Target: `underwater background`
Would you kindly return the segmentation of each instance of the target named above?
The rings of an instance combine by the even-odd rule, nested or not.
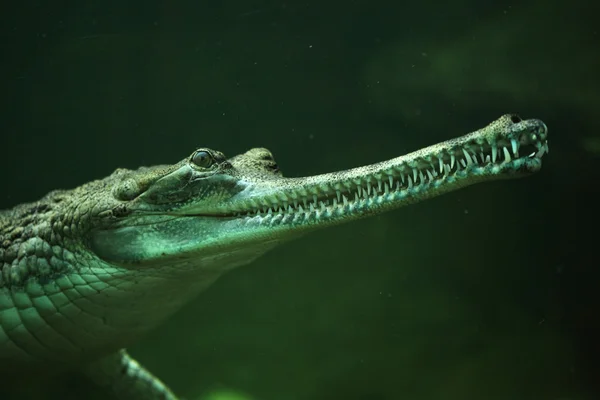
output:
[[[343,169],[388,159],[480,128],[508,111],[543,120],[549,128],[550,152],[540,173],[525,179],[477,185],[381,216],[323,230],[277,248],[255,262],[227,274],[159,328],[130,348],[130,353],[187,400],[370,400],[505,399],[583,400],[600,398],[600,330],[598,326],[600,295],[597,219],[600,146],[600,37],[594,1],[520,1],[280,1],[236,0],[213,2],[23,1],[0,5],[1,209],[37,199],[53,189],[70,188],[110,174],[114,169],[177,162],[202,145],[232,156],[257,146],[271,149],[285,176],[301,176]],[[103,399],[105,395],[78,375],[47,375],[12,384],[0,379],[0,399]]]

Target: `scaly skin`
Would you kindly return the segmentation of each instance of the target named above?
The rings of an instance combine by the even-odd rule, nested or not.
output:
[[[163,384],[121,350],[176,311],[228,270],[250,262],[278,244],[312,230],[387,211],[482,181],[523,176],[539,170],[542,157],[547,150],[547,129],[540,120],[521,120],[517,115],[506,115],[481,130],[384,162],[339,172],[301,178],[283,178],[271,154],[265,149],[255,149],[230,159],[215,150],[199,149],[178,164],[141,168],[134,171],[119,169],[107,178],[91,182],[69,191],[54,191],[35,203],[24,204],[0,213],[0,367],[5,374],[44,368],[83,368],[92,379],[121,398],[133,399],[176,398]]]

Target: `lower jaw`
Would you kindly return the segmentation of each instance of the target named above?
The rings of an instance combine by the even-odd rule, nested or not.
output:
[[[374,188],[372,192],[368,194],[363,192],[364,197],[352,200],[339,202],[328,200],[327,203],[319,201],[317,206],[312,205],[301,211],[284,212],[280,209],[275,212],[276,206],[266,210],[254,211],[245,215],[229,216],[229,218],[239,220],[248,226],[293,226],[298,227],[303,226],[316,228],[320,225],[325,225],[345,222],[376,214],[438,196],[471,185],[487,181],[525,177],[535,172],[541,168],[541,159],[534,160],[522,158],[513,161],[509,164],[482,167],[475,165],[451,175],[436,180],[395,191],[383,193]]]

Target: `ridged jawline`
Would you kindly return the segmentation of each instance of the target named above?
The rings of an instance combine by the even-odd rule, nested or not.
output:
[[[475,133],[460,139],[449,141],[404,156],[402,161],[385,169],[386,162],[367,167],[374,171],[355,176],[343,177],[345,172],[338,173],[340,179],[329,181],[316,178],[314,184],[300,184],[294,187],[294,183],[282,185],[285,189],[274,189],[261,196],[253,196],[234,202],[228,210],[204,216],[252,219],[259,223],[280,224],[310,223],[333,218],[351,217],[356,214],[367,214],[383,208],[398,206],[454,190],[480,181],[498,179],[506,176],[538,171],[541,166],[541,159],[548,151],[548,144],[545,136],[533,136],[532,140],[513,138],[483,139]],[[285,180],[301,182],[303,178]],[[544,131],[546,126],[539,121]]]

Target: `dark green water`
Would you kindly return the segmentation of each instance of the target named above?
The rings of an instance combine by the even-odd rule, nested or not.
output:
[[[256,146],[269,147],[287,177],[337,170],[386,159],[481,127],[508,111],[543,119],[550,129],[550,153],[540,174],[527,179],[479,185],[379,217],[319,232],[274,250],[254,263],[229,274],[130,350],[132,354],[186,399],[208,400],[210,391],[225,388],[242,392],[251,400],[408,400],[461,399],[586,400],[600,397],[598,308],[600,304],[596,189],[600,151],[599,29],[591,1],[480,2],[475,0],[410,2],[374,1],[231,1],[215,2],[154,2],[24,1],[0,6],[1,208],[36,199],[52,189],[67,188],[110,174],[115,168],[177,162],[199,146],[215,147],[230,156]],[[0,379],[0,399],[104,398],[83,380],[74,375],[49,378],[38,376],[19,389]]]

